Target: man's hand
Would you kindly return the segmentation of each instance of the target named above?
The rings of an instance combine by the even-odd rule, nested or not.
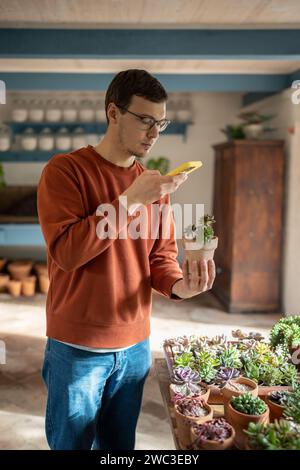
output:
[[[159,200],[159,199],[167,194],[175,192],[178,188],[187,178],[187,174],[182,174],[175,176],[162,176],[158,170],[147,170],[140,174],[126,191],[122,193],[122,196],[127,196],[128,206],[142,204],[147,205]]]
[[[188,264],[186,259],[183,264],[183,279],[178,280],[172,287],[172,293],[181,298],[186,299],[197,295],[201,293],[211,289],[215,278],[215,264],[213,260],[206,261],[206,260],[197,261],[193,261],[191,268],[190,269],[192,274],[188,274]]]

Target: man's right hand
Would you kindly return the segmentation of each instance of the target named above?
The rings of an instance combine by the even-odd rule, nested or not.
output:
[[[142,204],[147,205],[159,200],[159,199],[168,194],[175,192],[178,188],[187,178],[187,174],[182,174],[174,176],[162,176],[158,170],[145,170],[142,174],[138,176],[128,189],[121,196],[127,196],[127,203],[128,207],[133,204]]]

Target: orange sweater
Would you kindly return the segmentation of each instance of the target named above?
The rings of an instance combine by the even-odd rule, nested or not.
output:
[[[150,321],[152,288],[167,297],[177,299],[171,293],[172,286],[177,280],[182,278],[182,272],[176,260],[177,248],[174,232],[174,219],[170,218],[170,237],[164,240],[161,234],[155,239],[151,238],[149,225],[149,237],[133,239],[117,237],[139,213],[131,215],[125,214],[124,222],[118,223],[119,207],[119,197],[145,169],[137,160],[128,168],[120,167],[108,161],[99,155],[91,145],[67,154],[55,155],[44,168],[38,187],[38,211],[41,227],[46,243],[50,285],[46,303],[47,323],[47,336],[63,341],[91,347],[125,347],[146,339],[150,333]],[[103,203],[112,203],[116,210],[117,234],[115,239],[100,239],[96,233],[97,224],[107,215],[103,212],[102,217],[96,214],[97,207]],[[157,202],[170,204],[169,195]],[[147,208],[149,221],[151,204]]]

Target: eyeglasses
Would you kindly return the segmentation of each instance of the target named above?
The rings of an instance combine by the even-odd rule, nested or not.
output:
[[[158,126],[158,130],[160,133],[164,131],[170,123],[172,121],[165,119],[159,120],[155,120],[153,117],[140,115],[128,110],[127,108],[117,105],[116,105],[118,108],[123,110],[133,115],[138,118],[142,126],[143,131],[144,130],[151,130],[155,124],[156,125]]]

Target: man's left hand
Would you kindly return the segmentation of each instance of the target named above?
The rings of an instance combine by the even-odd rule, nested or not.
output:
[[[208,261],[204,260],[197,261],[193,261],[190,270],[191,274],[188,273],[188,264],[187,260],[185,260],[182,267],[183,273],[183,279],[178,280],[172,287],[172,293],[181,298],[186,299],[197,295],[203,292],[207,291],[211,289],[215,278],[215,264],[213,259]]]

